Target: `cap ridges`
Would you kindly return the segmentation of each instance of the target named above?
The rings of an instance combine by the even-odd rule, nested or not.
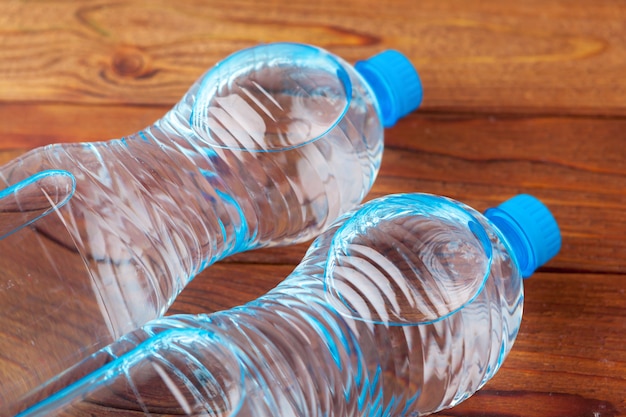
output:
[[[418,108],[421,103],[423,95],[421,80],[415,68],[406,56],[395,50],[386,50],[366,60],[359,61],[355,64],[355,68],[368,83],[374,92],[382,113],[382,122],[385,127],[391,127],[402,117]]]
[[[547,207],[539,199],[527,194],[520,194],[504,202],[497,207],[489,209],[485,212],[485,216],[504,234],[512,248],[524,277],[528,277],[539,267],[546,263],[559,252],[561,245],[561,235],[557,222]]]

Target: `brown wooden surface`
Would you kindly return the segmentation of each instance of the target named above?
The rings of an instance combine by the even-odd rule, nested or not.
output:
[[[537,195],[551,207],[563,231],[563,249],[557,257],[526,282],[525,314],[518,340],[500,372],[478,394],[441,416],[542,416],[585,417],[626,415],[626,34],[626,3],[619,0],[492,1],[412,0],[384,2],[379,0],[201,1],[0,1],[0,164],[27,150],[46,143],[106,139],[124,136],[152,123],[177,101],[197,77],[225,54],[261,42],[288,40],[316,44],[353,61],[389,47],[406,53],[420,70],[426,94],[422,108],[387,131],[385,160],[370,198],[388,193],[421,191],[446,195],[482,209],[521,191]],[[200,274],[172,307],[171,313],[200,313],[230,307],[261,295],[287,275],[302,256],[307,244],[239,255],[212,267],[212,278]]]

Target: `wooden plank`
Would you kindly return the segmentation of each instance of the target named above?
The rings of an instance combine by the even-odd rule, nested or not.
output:
[[[56,1],[32,3],[11,1],[0,4],[0,100],[120,104],[173,104],[205,70],[229,53],[257,43],[289,40],[314,44],[325,47],[351,61],[364,58],[385,48],[396,48],[406,53],[419,68],[425,87],[424,109],[466,112],[619,115],[626,115],[626,79],[623,75],[626,52],[626,9],[620,1],[598,0],[590,7],[587,1],[531,0],[516,2],[493,0],[472,3],[470,8],[465,2],[428,0],[418,2],[403,0],[382,3],[372,0],[275,2],[259,7],[249,0],[223,1],[180,0],[174,3],[160,0],[151,2],[70,2]]]
[[[21,153],[29,149],[54,143],[60,143],[107,140],[121,137],[131,134],[152,124],[170,109],[165,106],[129,106],[117,105],[105,106],[99,105],[19,103],[0,103],[0,159],[2,154],[11,150],[15,153]],[[0,164],[6,161],[0,160]]]

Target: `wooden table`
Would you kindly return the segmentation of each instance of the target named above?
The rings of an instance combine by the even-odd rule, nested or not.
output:
[[[53,1],[30,2],[6,0],[0,3],[0,164],[8,161],[30,148],[54,142],[70,142],[122,137],[150,124],[170,108],[206,69],[229,53],[257,43],[288,40],[320,45],[352,62],[391,47],[408,54],[421,73],[425,96],[422,108],[387,131],[384,163],[369,198],[391,193],[417,191],[447,195],[482,210],[517,193],[528,192],[542,199],[552,209],[562,229],[563,246],[559,255],[526,282],[524,321],[514,348],[497,376],[472,398],[440,416],[626,416],[626,22],[626,5],[618,0],[465,1],[437,0],[383,2],[378,0],[202,1]],[[308,244],[236,255],[197,277],[171,308],[171,313],[196,313],[228,308],[259,296],[280,281],[298,263]]]

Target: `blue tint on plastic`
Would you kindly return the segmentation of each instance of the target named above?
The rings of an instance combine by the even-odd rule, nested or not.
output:
[[[482,290],[487,280],[493,259],[492,245],[485,230],[471,212],[452,200],[437,196],[425,194],[400,194],[385,197],[385,204],[374,204],[363,207],[357,216],[346,220],[333,237],[332,251],[329,255],[326,265],[325,287],[331,298],[336,298],[348,308],[345,314],[352,319],[390,326],[413,326],[419,324],[430,324],[447,318],[473,302]],[[465,284],[462,296],[459,292],[452,297],[453,289],[449,287],[447,297],[454,298],[457,303],[439,307],[445,309],[445,313],[440,310],[438,314],[420,316],[412,320],[396,317],[400,320],[392,320],[393,315],[385,316],[374,314],[367,316],[360,315],[346,298],[346,294],[352,295],[351,291],[342,292],[346,280],[342,275],[337,280],[335,271],[341,259],[347,257],[356,259],[364,254],[349,250],[351,246],[362,247],[361,238],[375,230],[381,233],[385,223],[398,221],[403,218],[420,219],[422,226],[413,226],[412,232],[437,230],[441,233],[447,233],[445,238],[453,240],[463,240],[465,244],[471,242],[472,251],[461,249],[444,253],[439,246],[428,246],[443,238],[437,236],[423,241],[419,252],[414,253],[406,252],[401,259],[395,260],[397,268],[401,262],[404,270],[416,271],[424,261],[416,258],[428,258],[434,262],[451,262],[458,257],[475,257],[475,268],[470,277],[472,281]],[[413,242],[398,239],[389,249],[392,253],[405,250],[405,245]],[[420,271],[422,283],[428,281],[426,275],[432,273],[435,281],[439,278],[434,275],[438,270],[427,266]],[[368,259],[377,269],[385,269],[376,259]],[[430,291],[441,291],[441,283],[430,285]],[[413,295],[419,299],[419,292],[428,291],[428,287],[416,289]],[[407,234],[403,239],[416,239],[415,235]],[[410,292],[409,288],[404,288],[405,296]],[[414,304],[416,300],[411,300],[406,304]],[[385,283],[380,286],[390,285]]]
[[[74,176],[70,172],[63,170],[44,170],[6,188],[0,190],[0,239],[3,239],[53,212],[66,204],[74,194],[76,183]],[[12,212],[14,217],[10,220],[4,220]]]
[[[223,89],[237,83],[236,78],[250,71],[251,66],[256,65],[259,72],[263,69],[259,62],[275,68],[276,73],[280,67],[301,68],[302,74],[315,67],[333,74],[341,87],[331,99],[343,105],[333,121],[315,135],[298,140],[275,146],[259,147],[243,146],[239,143],[223,143],[213,130],[203,138],[213,147],[250,152],[281,152],[304,146],[328,135],[346,115],[350,107],[353,94],[353,85],[344,63],[337,57],[320,48],[304,44],[284,42],[275,44],[259,45],[238,51],[221,61],[205,75],[201,83],[200,94],[194,103],[189,119],[189,124],[203,132],[204,128],[203,124],[207,107],[215,108],[213,104],[209,104],[214,97],[220,95]],[[328,95],[328,91],[315,89],[321,86],[315,82],[308,86],[295,82],[291,85],[282,80],[273,90],[262,90],[268,96],[282,94],[292,96],[296,102],[299,96],[315,97]],[[267,112],[268,110],[257,99],[253,102]],[[280,107],[282,106],[274,99],[273,103]],[[248,95],[250,90],[244,89]],[[419,103],[412,110],[417,108]]]

